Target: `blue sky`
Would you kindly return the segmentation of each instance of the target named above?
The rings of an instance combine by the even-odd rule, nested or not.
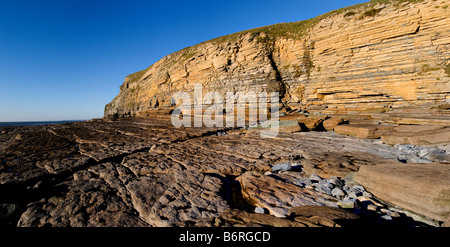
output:
[[[0,121],[32,121],[88,119],[102,117],[104,108],[119,92],[119,87],[127,75],[146,68],[166,55],[186,47],[220,36],[257,27],[283,22],[290,22],[308,19],[332,10],[368,1],[346,0],[325,0],[305,1],[301,0],[217,1],[166,1],[118,0],[0,0]]]

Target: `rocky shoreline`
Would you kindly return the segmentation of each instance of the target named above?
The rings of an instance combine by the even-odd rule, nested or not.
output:
[[[236,129],[228,128],[174,128],[170,122],[170,115],[162,114],[152,118],[121,118],[116,120],[100,119],[66,124],[0,128],[0,221],[3,226],[79,226],[140,226],[296,226],[300,227],[365,225],[398,226],[447,226],[449,211],[448,192],[450,188],[448,126],[437,127],[429,122],[436,118],[427,117],[426,124],[406,125],[394,123],[393,113],[385,113],[381,121],[378,114],[372,114],[370,119],[358,115],[338,116],[308,115],[291,112],[281,117],[280,134],[275,138],[261,138],[257,128]],[[399,132],[397,128],[413,127],[420,130],[427,127],[433,131],[441,131],[436,144],[384,144],[383,137],[405,134],[411,139],[415,132]],[[364,120],[365,128],[374,129],[373,121],[379,127],[390,121],[391,126],[375,139],[359,138]],[[389,191],[375,183],[388,176]],[[336,117],[344,118],[333,127],[324,121]],[[440,111],[439,122],[448,119],[447,110]],[[346,126],[346,134],[337,134],[336,126]],[[401,187],[404,181],[412,181],[409,190]],[[348,130],[354,128],[358,130],[352,135]],[[314,131],[315,126],[320,126],[321,131]],[[419,205],[425,205],[428,210],[422,210]],[[384,166],[381,172],[375,168]],[[397,193],[405,193],[406,199]],[[382,171],[390,171],[386,176]],[[380,180],[370,180],[378,176]],[[322,130],[327,125],[328,131]]]

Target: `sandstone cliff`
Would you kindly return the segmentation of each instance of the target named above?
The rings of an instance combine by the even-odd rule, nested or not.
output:
[[[105,108],[105,116],[136,116],[149,114],[150,110],[171,107],[171,96],[178,91],[192,92],[195,83],[203,84],[203,93],[214,90],[221,93],[242,91],[267,92],[276,91],[280,92],[280,99],[284,106],[337,113],[383,110],[404,106],[450,100],[450,10],[448,1],[438,0],[374,0],[370,2],[337,10],[309,20],[291,23],[285,23],[244,31],[210,40],[168,55],[146,69],[130,75],[126,77],[119,94]]]

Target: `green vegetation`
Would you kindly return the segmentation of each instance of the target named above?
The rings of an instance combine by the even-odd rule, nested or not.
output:
[[[130,80],[130,84],[134,84],[132,83],[139,81],[144,75],[147,70],[148,69],[145,69],[134,73],[127,76]]]
[[[354,15],[357,13],[354,11],[349,11],[345,13],[344,16],[345,17],[349,17]]]
[[[365,11],[362,16],[363,17],[373,17],[379,13],[382,9],[371,9],[366,11]]]
[[[397,7],[407,3],[413,3],[422,2],[426,0],[372,0],[372,1],[347,7],[329,12],[311,19],[296,22],[282,23],[266,26],[256,28],[239,32],[219,37],[205,42],[212,42],[216,44],[219,44],[227,42],[235,42],[243,35],[249,33],[259,44],[270,44],[278,38],[297,39],[297,40],[301,38],[307,33],[308,29],[314,26],[322,20],[332,16],[345,13],[343,17],[348,17],[362,12],[364,16],[374,16],[382,10],[379,8],[374,8],[375,6],[383,4],[392,4]],[[264,36],[260,34],[266,34]]]
[[[344,17],[349,17],[361,13],[360,18],[361,19],[367,16],[375,16],[381,11],[381,7],[376,7],[379,5],[391,4],[398,7],[408,3],[413,3],[422,2],[426,0],[372,0],[366,3],[358,4],[329,12],[308,20],[286,23],[282,23],[260,27],[231,34],[223,36],[189,47],[183,49],[170,55],[173,57],[164,60],[164,66],[172,66],[173,64],[185,62],[194,56],[198,53],[198,49],[201,44],[210,43],[217,45],[236,42],[246,34],[250,34],[252,39],[256,39],[256,42],[266,47],[270,50],[273,49],[275,41],[280,38],[299,40],[305,36],[309,29],[313,27],[322,20],[336,15],[343,14]],[[131,83],[141,79],[147,70],[146,69],[127,76],[130,78]],[[314,66],[311,62],[306,59],[303,63],[306,69],[307,74],[309,74]]]
[[[448,65],[443,65],[443,68],[448,77],[450,77],[450,63],[446,64]]]
[[[439,70],[442,68],[436,67],[432,67],[428,64],[423,64],[418,73],[420,75],[424,75],[422,74],[430,72]]]

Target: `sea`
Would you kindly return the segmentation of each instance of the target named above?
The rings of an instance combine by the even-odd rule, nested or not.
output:
[[[87,121],[85,120],[62,120],[60,121],[32,121],[14,122],[0,122],[0,127],[19,126],[28,126],[39,125],[54,124],[73,123],[71,122]]]

